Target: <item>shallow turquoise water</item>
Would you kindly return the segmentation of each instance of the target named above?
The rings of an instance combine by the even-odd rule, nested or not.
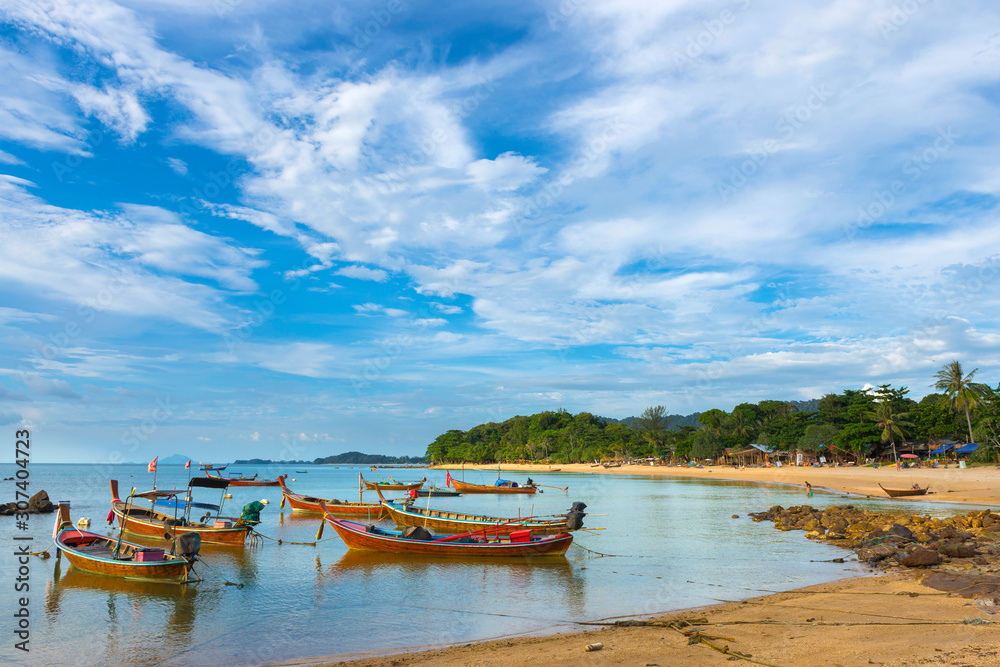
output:
[[[864,572],[858,564],[813,563],[851,554],[745,518],[747,513],[779,505],[914,507],[913,503],[851,498],[818,492],[809,500],[801,489],[778,485],[636,476],[542,473],[531,475],[537,483],[570,487],[567,494],[551,489],[535,496],[468,496],[430,500],[430,506],[505,516],[563,513],[573,500],[587,503],[589,513],[610,515],[586,518],[586,525],[607,530],[576,533],[575,544],[616,557],[599,557],[573,545],[565,559],[485,561],[349,553],[330,527],[317,547],[288,544],[314,541],[320,517],[280,510],[280,488],[232,488],[231,512],[256,499],[270,499],[258,531],[285,544],[268,540],[259,548],[202,547],[203,563],[196,568],[206,581],[188,587],[126,582],[78,572],[55,560],[31,559],[31,664],[256,665],[317,656],[391,652],[409,647],[449,644],[506,635],[573,627],[573,622],[663,612],[795,588]],[[149,489],[153,479],[143,466],[35,465],[31,469],[31,492],[46,489],[53,501],[71,499],[74,520],[87,515],[95,532],[107,532],[108,480],[117,476],[123,488]],[[269,478],[288,471],[294,492],[356,500],[358,467],[307,466],[308,474],[295,473],[304,467],[230,467]],[[50,544],[54,515],[32,516],[27,534],[35,537],[33,550]],[[188,476],[181,466],[161,466],[157,479],[158,488],[186,487]],[[3,562],[4,617],[14,606],[15,563],[8,557]],[[443,487],[445,471],[379,471],[406,480],[426,476],[432,484]],[[922,511],[942,515],[968,511],[971,507],[921,502]],[[496,474],[465,471],[467,482],[490,483]],[[4,536],[13,534],[13,517],[0,517]],[[0,487],[5,502],[13,493],[9,480]],[[24,658],[6,642],[3,655]],[[0,477],[13,475],[13,466],[2,465]],[[509,472],[503,476],[523,481],[525,476]],[[242,590],[224,581],[242,583]]]

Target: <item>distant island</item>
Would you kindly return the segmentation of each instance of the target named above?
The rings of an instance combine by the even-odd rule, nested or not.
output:
[[[303,465],[337,464],[348,465],[352,464],[367,465],[390,464],[406,464],[419,465],[427,463],[427,459],[423,457],[415,457],[405,456],[399,457],[376,454],[365,454],[357,451],[353,451],[331,456],[317,458],[311,461],[301,460],[282,460],[256,459],[236,460],[233,465],[261,465],[280,464]]]

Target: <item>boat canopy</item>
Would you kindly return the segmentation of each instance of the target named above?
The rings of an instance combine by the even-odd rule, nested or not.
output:
[[[153,501],[159,498],[168,498],[174,496],[186,494],[186,491],[174,489],[175,490],[154,490],[142,492],[138,492],[131,495],[135,498],[141,498],[146,500]]]
[[[172,500],[155,501],[154,506],[171,508],[172,509],[183,509],[187,506],[199,509],[204,509],[217,512],[221,509],[219,505],[195,502],[187,503],[183,500],[174,499]]]

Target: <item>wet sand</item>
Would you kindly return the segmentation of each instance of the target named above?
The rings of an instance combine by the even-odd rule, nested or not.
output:
[[[783,667],[889,665],[900,667],[934,664],[980,667],[1000,665],[1000,614],[993,615],[963,597],[926,586],[921,582],[934,572],[948,571],[967,576],[977,574],[973,566],[951,564],[944,568],[909,570],[889,575],[860,577],[696,609],[669,612],[640,627],[581,626],[581,631],[553,635],[510,638],[337,662],[320,658],[288,664],[342,664],[354,667],[548,665],[647,665],[689,667],[734,664],[759,664]],[[885,497],[877,483],[893,488],[931,485],[931,494],[913,499],[918,513],[920,500],[963,502],[997,506],[1000,502],[1000,467],[917,469],[834,467],[813,468],[799,467],[733,469],[729,467],[684,468],[632,466],[608,469],[579,465],[557,465],[561,472],[658,475],[767,482],[829,488],[835,491]],[[503,465],[503,471],[533,473],[549,471],[549,466]],[[602,643],[600,651],[586,651],[587,645]],[[767,508],[733,508],[741,513]],[[738,584],[729,595],[738,598]]]

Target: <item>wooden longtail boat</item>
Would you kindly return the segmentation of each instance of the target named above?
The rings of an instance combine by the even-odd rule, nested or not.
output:
[[[535,535],[551,535],[569,532],[567,517],[548,519],[535,517],[515,518],[507,518],[467,514],[418,507],[414,505],[409,507],[397,507],[386,504],[385,509],[389,517],[401,528],[409,526],[420,526],[440,532],[460,533],[483,529],[492,529],[499,528],[506,531],[530,529]]]
[[[456,490],[465,493],[490,494],[512,494],[516,493],[525,494],[536,494],[537,488],[534,484],[522,486],[518,486],[516,482],[512,482],[508,480],[498,480],[497,484],[493,485],[484,485],[472,484],[451,478],[451,483]]]
[[[278,479],[270,480],[262,479],[258,480],[256,472],[250,479],[236,473],[230,473],[231,477],[223,477],[217,473],[215,474],[211,471],[206,471],[207,476],[213,479],[223,479],[227,481],[229,486],[236,487],[262,487],[279,486]]]
[[[915,484],[913,488],[905,489],[889,489],[883,486],[879,483],[880,488],[890,497],[921,496],[927,494],[929,487],[920,488]]]
[[[57,534],[55,540],[58,551],[57,558],[62,553],[74,567],[92,573],[137,580],[168,581],[179,583],[188,583],[197,553],[197,547],[192,554],[179,555],[156,549],[150,549],[142,545],[74,528],[70,516],[70,503],[61,500],[56,521]]]
[[[294,493],[285,484],[286,475],[278,477],[282,492],[282,508],[286,502],[293,511],[323,514],[321,503],[325,503],[329,513],[338,516],[368,517],[375,522],[386,516],[385,510],[380,502],[351,502],[313,497]],[[411,501],[407,499],[399,502],[407,503]]]
[[[368,490],[374,490],[378,489],[392,491],[402,491],[417,490],[421,489],[427,478],[418,482],[410,483],[392,483],[370,482],[361,477],[361,480]]]
[[[404,538],[400,532],[383,530],[371,525],[367,526],[337,518],[327,514],[325,518],[335,529],[349,549],[353,550],[463,557],[505,557],[564,556],[573,539],[572,534],[564,533],[551,536],[535,537],[527,530],[498,535],[486,534],[482,531],[445,537],[436,536],[428,540]]]
[[[190,502],[190,491],[192,487],[216,488],[224,490],[229,484],[224,480],[197,477],[190,480],[188,491],[153,491],[134,494],[128,498],[141,498],[150,502],[149,508],[135,506],[118,498],[118,480],[111,480],[112,512],[126,532],[158,539],[171,539],[176,534],[182,532],[193,532],[198,534],[203,542],[234,545],[243,545],[252,530],[252,526],[237,519],[218,516],[221,506]],[[174,514],[158,511],[153,504],[157,499],[188,493],[188,499],[178,504]],[[197,507],[217,511],[214,517],[209,513],[200,521],[191,521],[190,510]]]

